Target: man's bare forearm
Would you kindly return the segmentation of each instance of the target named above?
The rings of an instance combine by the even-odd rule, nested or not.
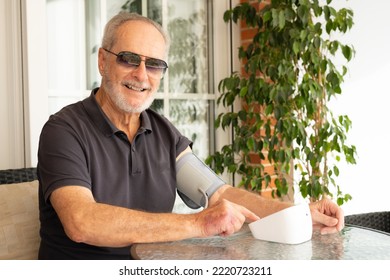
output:
[[[291,206],[294,204],[287,202],[282,202],[278,200],[265,198],[256,193],[235,187],[225,185],[217,192],[215,197],[213,196],[210,200],[211,204],[220,199],[225,199],[227,200],[243,206],[257,215],[262,218],[276,212]]]

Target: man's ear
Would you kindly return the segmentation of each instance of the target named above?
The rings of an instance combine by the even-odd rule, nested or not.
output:
[[[98,67],[100,75],[103,76],[105,64],[107,62],[105,61],[106,57],[104,53],[104,50],[101,48],[99,48],[98,53]]]

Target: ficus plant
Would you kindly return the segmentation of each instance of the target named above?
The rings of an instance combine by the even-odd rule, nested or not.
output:
[[[238,101],[241,105],[218,115],[215,126],[233,130],[232,143],[224,146],[205,160],[218,173],[226,172],[240,175],[241,181],[238,185],[252,190],[259,191],[272,185],[277,189],[272,193],[276,197],[281,197],[287,194],[290,187],[298,188],[303,197],[315,201],[325,196],[334,198],[339,205],[351,199],[351,195],[343,193],[337,182],[339,174],[338,164],[343,160],[351,164],[356,164],[356,147],[347,143],[347,136],[352,121],[345,115],[335,116],[328,104],[342,93],[341,85],[347,72],[346,66],[336,64],[341,56],[344,65],[354,57],[354,48],[337,40],[353,26],[353,11],[346,8],[337,9],[331,6],[332,0],[270,0],[259,6],[262,1],[240,4],[224,12],[224,21],[244,24],[256,31],[250,42],[239,47],[238,55],[243,67],[242,71],[233,73],[219,83],[220,96],[217,103],[229,108]],[[270,171],[265,168],[265,163],[269,163],[274,168]],[[259,164],[252,161],[256,156],[261,159]]]

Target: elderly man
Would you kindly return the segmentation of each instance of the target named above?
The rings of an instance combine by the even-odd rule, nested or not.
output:
[[[110,20],[106,27],[98,58],[98,66],[102,79],[100,88],[94,89],[89,97],[84,100],[66,107],[51,117],[45,125],[41,134],[38,157],[38,172],[40,184],[40,196],[41,242],[39,259],[129,259],[131,243],[169,241],[218,235],[226,236],[238,231],[245,221],[253,221],[290,206],[291,204],[263,198],[247,191],[226,184],[192,154],[190,141],[177,130],[168,120],[149,109],[161,80],[168,66],[166,61],[169,45],[167,36],[158,24],[142,16],[128,13],[120,13]],[[343,228],[344,220],[342,210],[328,199],[310,205],[313,224],[319,224],[323,233],[337,232]],[[190,207],[205,207],[202,211],[192,214],[172,214],[176,191]]]

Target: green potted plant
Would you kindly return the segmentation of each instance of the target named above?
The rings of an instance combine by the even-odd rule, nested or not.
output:
[[[241,22],[256,31],[250,43],[239,47],[238,55],[243,67],[242,73],[236,72],[221,81],[219,85],[220,97],[217,102],[229,108],[238,100],[242,106],[218,115],[215,126],[233,130],[232,143],[223,147],[207,158],[206,162],[218,173],[227,172],[240,175],[241,181],[238,185],[252,190],[259,191],[273,184],[275,188],[274,196],[283,197],[291,187],[291,181],[298,187],[303,197],[314,201],[326,196],[335,197],[339,206],[351,198],[350,194],[343,194],[336,181],[339,171],[337,164],[342,160],[355,165],[356,147],[347,143],[347,133],[351,126],[351,120],[346,116],[335,116],[329,107],[329,102],[342,92],[341,87],[347,68],[336,64],[337,55],[341,54],[347,63],[354,55],[354,48],[335,39],[333,35],[346,33],[353,25],[353,11],[345,8],[336,9],[330,5],[332,1],[304,0],[269,0],[260,10],[258,6],[261,1],[248,3],[244,2],[225,12],[224,21]],[[266,170],[264,162],[270,163],[273,168],[272,173]],[[254,164],[254,157],[260,158],[260,164]]]

